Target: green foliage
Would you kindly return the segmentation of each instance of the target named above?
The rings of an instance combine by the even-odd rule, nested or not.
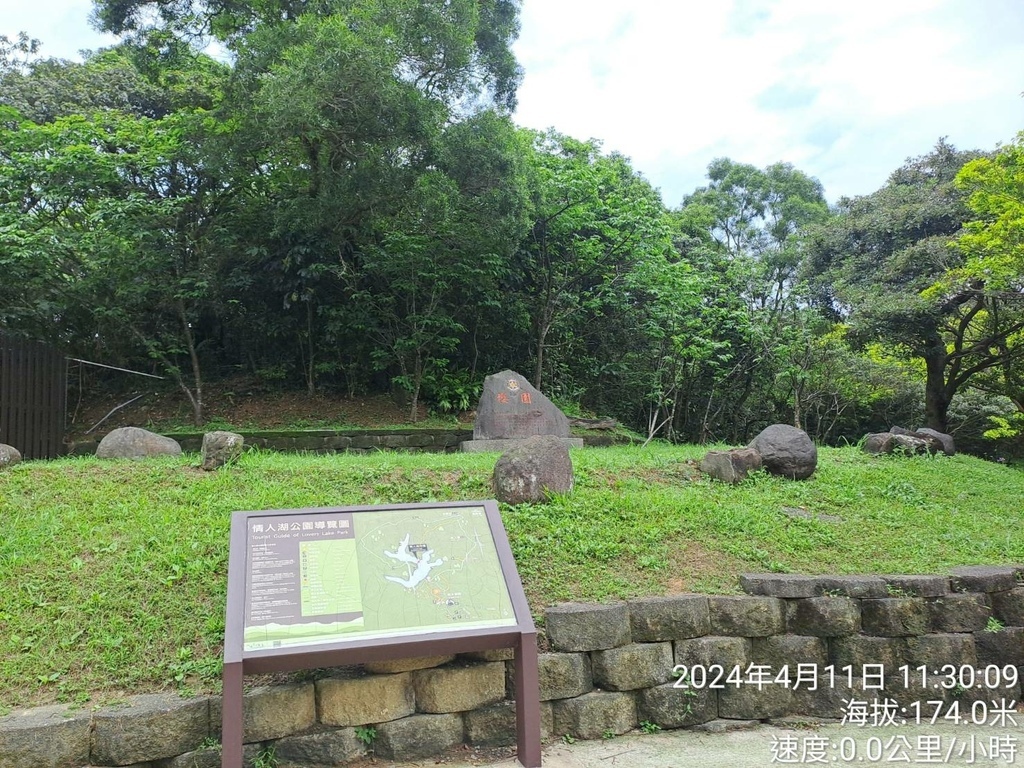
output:
[[[1024,424],[1017,405],[1007,397],[974,388],[970,388],[956,395],[950,407],[950,423],[954,425],[957,449],[991,459],[1003,460],[1024,454]]]
[[[0,324],[38,337],[102,347],[112,360],[123,354],[142,354],[160,361],[192,400],[196,422],[201,420],[202,404],[198,330],[202,315],[215,313],[212,301],[216,258],[225,244],[227,230],[209,225],[213,209],[225,213],[228,195],[208,158],[199,147],[213,129],[209,116],[192,108],[144,108],[130,99],[105,106],[65,93],[54,102],[69,110],[91,110],[83,114],[39,115],[40,123],[17,119],[0,126],[0,150],[8,161],[0,165],[0,228],[7,242],[0,264],[25,281],[0,314]],[[67,85],[104,98],[114,94],[103,89],[113,66],[144,81],[140,63],[151,52],[126,46],[95,54],[82,65],[51,61],[36,65],[28,75],[6,71],[0,79],[0,88],[18,87],[25,98],[46,102],[51,89]],[[176,99],[177,74],[192,72],[209,95],[223,71],[205,57],[190,56],[176,49],[149,89]]]
[[[222,747],[221,742],[217,739],[213,737],[205,737],[197,746],[197,750],[201,750],[210,749],[220,751]]]
[[[639,726],[641,731],[646,734],[651,734],[656,733],[662,730],[660,726],[657,724],[648,720],[645,720],[640,722]]]
[[[89,115],[99,111],[115,111],[158,120],[176,111],[214,108],[220,101],[229,70],[227,66],[172,38],[155,33],[135,43],[126,43],[88,53],[82,63],[50,58],[35,58],[39,48],[22,47],[24,54],[32,57],[22,65],[0,61],[0,102],[17,110],[25,119],[42,124],[73,115]]]
[[[563,380],[548,381],[548,371],[559,371],[561,361],[588,359],[588,351],[630,327],[638,297],[628,292],[631,272],[649,259],[664,258],[668,250],[668,232],[662,218],[662,204],[656,191],[631,168],[627,159],[617,154],[602,156],[598,142],[582,142],[551,131],[532,134],[531,211],[532,226],[519,245],[509,283],[520,303],[518,308],[528,318],[533,360],[532,385],[565,397],[572,384]],[[552,349],[560,349],[560,359],[551,359]]]
[[[1024,431],[1024,414],[1018,412],[1014,412],[1007,417],[997,416],[989,416],[989,419],[993,426],[984,432],[984,436],[989,439],[1012,438],[1020,436]]]
[[[780,421],[791,407],[794,421],[801,425],[812,395],[808,385],[815,349],[814,339],[823,323],[803,308],[795,277],[801,249],[800,229],[825,217],[827,210],[820,184],[791,166],[779,163],[762,170],[721,157],[708,165],[709,184],[693,192],[669,218],[675,253],[663,263],[650,265],[631,290],[651,296],[641,324],[648,343],[632,344],[631,367],[643,371],[647,434],[701,441],[718,438],[741,440],[761,424]]]
[[[963,254],[949,245],[970,216],[957,174],[972,161],[981,163],[976,152],[959,152],[942,140],[930,154],[911,160],[892,174],[886,186],[871,195],[841,201],[836,215],[810,235],[805,267],[816,301],[826,312],[848,321],[861,341],[879,340],[903,349],[925,363],[925,419],[928,426],[945,432],[948,428],[948,410],[954,396],[985,372],[1015,360],[1021,352],[1014,341],[1024,327],[1019,310],[981,283],[955,279],[964,272]]]
[[[956,187],[968,195],[967,204],[974,218],[966,223],[957,245],[967,258],[963,268],[948,276],[948,280],[969,281],[982,279],[989,288],[1016,291],[1020,290],[1024,269],[1024,167],[1024,132],[1011,144],[1001,147],[993,156],[978,158],[964,165],[956,179]]]
[[[1024,315],[1021,298],[1024,287],[1024,183],[1024,134],[1020,134],[1014,142],[1001,148],[991,156],[979,158],[966,164],[955,179],[957,188],[968,195],[967,203],[973,218],[967,222],[956,244],[965,259],[961,267],[947,272],[930,290],[937,295],[949,295],[968,290],[985,293],[989,298],[984,310],[977,316],[991,334],[989,339],[980,339],[976,343],[990,343],[990,353],[998,358],[998,363],[979,373],[972,384],[985,391],[1003,394],[1013,400],[1019,412],[1024,412]]]
[[[376,728],[371,726],[357,726],[355,729],[355,734],[357,738],[365,744],[368,748],[372,748],[378,734]]]
[[[989,616],[984,632],[995,633],[1002,631],[1005,627],[1004,623],[994,616]]]
[[[170,4],[157,0],[100,0],[96,4],[96,17],[103,30],[130,37],[144,37],[154,31],[188,41],[213,35],[238,54],[251,44],[251,34],[272,27],[287,27],[309,17],[328,19],[339,16],[356,22],[351,25],[361,33],[366,23],[387,31],[403,48],[403,74],[419,87],[456,98],[469,94],[487,97],[512,110],[515,104],[515,91],[522,74],[509,47],[518,34],[518,3],[513,0],[452,0],[448,2],[420,2],[416,0],[392,0],[386,4],[375,0],[333,0],[312,4],[299,4],[289,0],[259,0],[249,3],[229,4],[198,1],[186,4]]]
[[[439,414],[471,408],[486,372],[516,367],[556,401],[618,420],[654,439],[744,442],[766,424],[788,420],[824,442],[856,441],[866,432],[923,421],[955,432],[977,451],[986,417],[1011,418],[991,397],[1003,396],[1024,412],[1024,313],[1019,299],[1020,139],[987,158],[945,144],[899,168],[877,193],[841,202],[830,215],[820,183],[786,162],[760,168],[723,157],[709,163],[706,183],[671,212],[625,156],[603,153],[599,141],[517,129],[508,117],[521,75],[510,46],[519,32],[517,0],[321,0],[257,0],[247,3],[98,0],[97,21],[122,41],[74,62],[44,58],[28,35],[0,41],[0,329],[65,345],[70,353],[131,368],[162,369],[188,397],[196,425],[204,421],[206,378],[245,371],[281,386],[362,394],[391,390],[408,399],[412,422],[423,404]],[[230,54],[227,64],[197,51],[212,39]]]
[[[442,370],[436,375],[427,377],[424,381],[424,399],[430,410],[443,414],[461,413],[474,408],[480,397],[482,390],[482,383],[465,371],[456,371]]]
[[[275,768],[278,763],[276,755],[276,751],[274,747],[270,747],[259,750],[253,758],[252,764],[253,768]]]

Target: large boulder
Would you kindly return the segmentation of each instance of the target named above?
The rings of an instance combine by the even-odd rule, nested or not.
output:
[[[811,476],[816,469],[817,457],[816,446],[808,435],[802,430],[786,424],[775,424],[766,428],[754,438],[748,446],[760,454],[763,467],[770,473],[792,479],[805,479]]]
[[[244,439],[242,435],[227,431],[212,431],[204,434],[202,445],[202,468],[209,472],[236,460],[241,455],[244,445]]]
[[[549,494],[561,494],[570,492],[574,484],[573,467],[568,448],[559,438],[551,436],[534,436],[524,440],[503,454],[496,464],[493,475],[493,489],[497,499],[507,504],[536,503],[547,501]]]
[[[550,400],[534,387],[521,375],[510,369],[485,377],[474,426],[473,440],[517,439],[540,435],[550,435],[567,439],[570,435],[570,426],[567,417]]]
[[[0,443],[0,470],[4,469],[20,462],[22,459],[21,453],[15,448],[9,445]]]
[[[113,430],[102,439],[97,448],[95,455],[99,458],[123,458],[140,459],[152,456],[167,455],[177,456],[182,454],[181,446],[174,440],[141,428],[133,427],[125,427]]]
[[[936,454],[941,451],[947,455],[956,454],[952,437],[927,428],[914,431],[894,425],[889,432],[867,434],[861,446],[865,452],[875,455],[889,454],[910,455]]]

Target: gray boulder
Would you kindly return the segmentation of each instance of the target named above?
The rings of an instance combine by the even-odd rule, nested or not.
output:
[[[568,418],[545,396],[521,375],[511,370],[505,370],[485,378],[474,427],[474,440],[512,439],[526,438],[537,435],[552,435],[565,438],[571,436]]]
[[[949,455],[956,453],[952,441],[952,437],[927,429],[916,431],[909,430],[895,425],[889,432],[868,434],[864,439],[862,449],[866,452],[874,455],[889,454],[914,455],[935,454],[941,451]]]
[[[792,479],[805,479],[811,476],[816,469],[817,457],[816,447],[810,437],[802,430],[786,424],[776,424],[768,427],[755,437],[747,447],[753,449],[760,454],[763,467],[770,473]]]
[[[214,470],[238,459],[242,452],[244,445],[244,439],[242,435],[227,431],[212,431],[204,434],[202,445],[202,469],[209,471]]]
[[[97,448],[95,455],[99,458],[123,458],[140,459],[152,456],[166,455],[177,456],[182,454],[181,446],[174,440],[141,428],[133,427],[125,427],[113,430],[103,438]]]
[[[924,439],[915,435],[907,434],[893,434],[892,447],[892,453],[897,453],[905,455],[920,455],[934,453],[938,450],[929,439]]]
[[[22,457],[19,451],[12,446],[0,443],[0,470],[21,462]]]
[[[866,436],[862,444],[862,450],[873,455],[892,454],[894,435],[888,431],[882,433],[871,433]]]
[[[940,439],[930,434],[919,431],[915,431],[897,426],[892,426],[889,431],[896,436],[913,438],[918,441],[922,441],[926,447],[925,451],[920,450],[920,446],[912,441],[897,441],[894,445],[894,449],[898,449],[904,452],[925,453],[925,452],[934,454],[944,450],[944,444]]]
[[[748,474],[761,469],[762,461],[760,454],[749,448],[726,451],[709,451],[702,461],[700,467],[701,471],[714,478],[731,484],[735,484],[747,478]]]
[[[954,438],[948,434],[939,432],[927,427],[917,429],[918,434],[932,437],[940,441],[942,445],[942,450],[945,455],[950,456],[955,455],[956,452]]]
[[[496,464],[493,475],[493,489],[497,499],[507,504],[538,503],[547,501],[549,494],[561,494],[570,492],[574,485],[573,467],[568,449],[562,441],[552,436],[534,436],[524,440],[503,454]]]

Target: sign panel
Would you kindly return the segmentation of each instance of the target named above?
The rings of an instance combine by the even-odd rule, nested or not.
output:
[[[437,632],[515,626],[517,621],[484,506],[376,508],[356,512],[332,509],[246,513],[246,577],[243,646],[244,652]]]
[[[380,506],[253,511],[235,511],[232,516],[225,625],[221,768],[243,768],[244,675],[505,648],[514,648],[517,757],[526,768],[541,766],[539,680],[536,632],[496,503],[488,500]]]

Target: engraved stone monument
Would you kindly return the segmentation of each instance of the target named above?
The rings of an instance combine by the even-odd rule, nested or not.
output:
[[[510,370],[505,370],[485,378],[474,427],[473,439],[462,443],[463,452],[504,451],[531,436],[554,436],[563,441],[567,447],[583,447],[583,438],[570,438],[569,420],[551,401],[535,388],[522,375]]]

